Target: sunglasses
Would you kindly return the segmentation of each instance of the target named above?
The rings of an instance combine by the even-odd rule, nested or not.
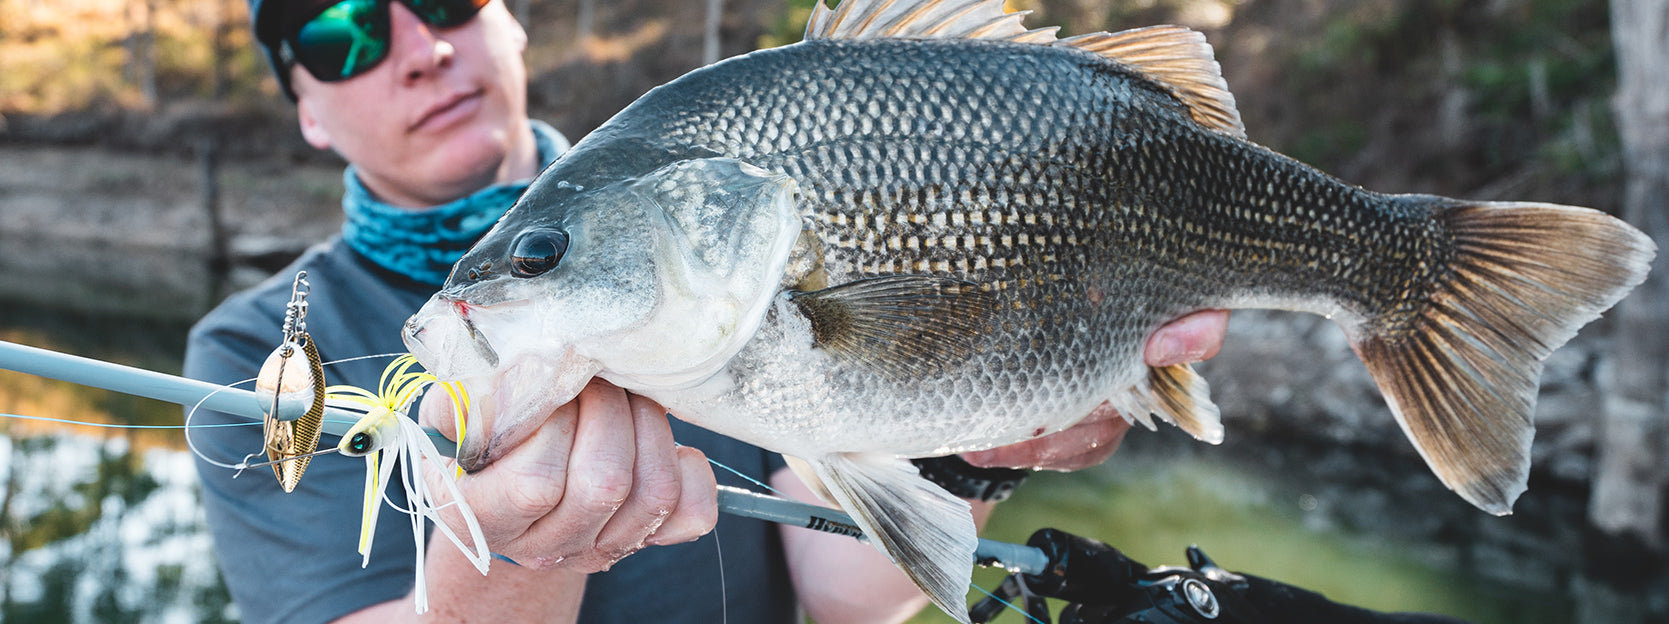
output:
[[[280,50],[280,59],[287,65],[300,64],[315,78],[323,82],[335,82],[349,79],[369,71],[387,57],[391,44],[390,0],[341,0],[324,6],[315,14],[287,29]],[[397,0],[426,24],[440,28],[460,26],[472,19],[489,0]]]

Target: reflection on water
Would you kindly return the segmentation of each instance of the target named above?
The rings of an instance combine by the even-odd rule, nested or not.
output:
[[[156,449],[136,454],[121,436],[106,439],[68,434],[17,439],[0,438],[0,471],[4,472],[5,496],[0,512],[5,522],[3,593],[0,618],[16,622],[199,622],[234,621],[227,594],[219,579],[197,494],[191,458],[183,452]]]
[[[0,427],[0,530],[6,538],[0,547],[0,620],[18,622],[229,622],[236,618],[216,567],[197,492],[193,466],[179,431],[106,429],[7,419]],[[13,300],[0,305],[0,339],[177,374],[187,321],[153,319],[111,316],[101,309],[70,311],[41,308]],[[181,411],[178,406],[0,370],[0,413],[130,425],[178,425]]]

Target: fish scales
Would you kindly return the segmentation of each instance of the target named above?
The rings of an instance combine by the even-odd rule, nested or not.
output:
[[[1006,445],[1069,427],[1104,401],[1150,428],[1156,415],[1213,444],[1224,434],[1206,385],[1187,365],[1151,368],[1143,362],[1144,341],[1161,324],[1205,308],[1282,308],[1324,314],[1338,322],[1382,390],[1399,424],[1441,482],[1483,510],[1504,514],[1527,484],[1533,408],[1542,359],[1643,280],[1656,245],[1625,223],[1587,208],[1377,193],[1357,187],[1248,141],[1204,37],[1174,25],[1056,39],[1047,31],[1027,31],[994,0],[846,0],[835,10],[817,7],[805,42],[721,61],[653,90],[592,133],[537,178],[514,208],[459,262],[447,284],[404,328],[406,343],[427,368],[483,399],[460,446],[460,465],[478,469],[512,446],[595,375],[660,402],[683,420],[786,454],[808,485],[819,486],[946,611],[959,618],[976,536],[965,505],[897,460]]]
[[[1277,154],[1188,124],[1173,99],[1149,86],[1145,79],[1085,61],[1077,50],[1034,51],[1019,44],[948,45],[934,42],[817,43],[754,54],[749,67],[729,67],[723,80],[695,81],[665,98],[680,103],[666,134],[791,175],[801,184],[802,209],[825,246],[824,266],[834,283],[896,273],[938,274],[967,279],[1000,292],[998,308],[1027,330],[992,343],[1030,346],[1036,339],[1076,330],[1091,290],[1123,300],[1161,295],[1140,314],[1122,309],[1094,330],[1116,332],[1103,343],[1129,346],[1128,333],[1144,334],[1184,310],[1256,297],[1348,302],[1364,318],[1419,295],[1408,285],[1430,279],[1408,268],[1437,250],[1440,231],[1419,232],[1430,216],[1350,186]],[[1041,357],[1048,367],[1104,358],[1107,353],[1046,349],[980,365],[1028,370]],[[767,131],[778,126],[760,111],[787,109],[818,122],[796,124],[797,133]],[[950,121],[959,129],[943,140],[921,138],[943,136]],[[712,104],[710,108],[682,105],[689,100]],[[1017,63],[1015,48],[1030,53]]]

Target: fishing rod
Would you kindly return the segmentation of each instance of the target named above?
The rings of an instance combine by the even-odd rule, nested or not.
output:
[[[986,623],[1008,608],[1023,611],[1031,622],[1052,623],[1047,597],[1067,603],[1059,610],[1060,624],[1259,624],[1324,621],[1333,624],[1467,624],[1461,620],[1429,614],[1379,613],[1328,601],[1323,595],[1262,578],[1230,572],[1216,565],[1196,547],[1187,548],[1188,567],[1148,567],[1101,542],[1052,529],[1041,529],[1023,545],[980,538],[975,555],[977,564],[1001,567],[1011,572],[994,592],[968,609],[973,622]],[[182,405],[199,407],[259,422],[267,416],[255,392],[0,340],[0,368]],[[728,514],[863,539],[863,533],[845,512],[720,484],[716,495],[719,509]],[[323,431],[341,438],[361,414],[327,406]],[[455,457],[457,445],[431,428],[423,428],[441,454]]]
[[[229,414],[259,422],[266,417],[263,405],[254,392],[90,358],[0,340],[0,368],[161,401]],[[718,485],[717,499],[720,512],[861,539],[864,535],[850,516],[842,511],[754,492],[733,486]],[[980,538],[974,557],[979,564],[1030,574],[1042,573],[1049,565],[1045,552],[1035,547]],[[323,432],[341,438],[362,414],[326,406]],[[441,453],[451,458],[456,456],[456,444],[428,427],[423,428]]]

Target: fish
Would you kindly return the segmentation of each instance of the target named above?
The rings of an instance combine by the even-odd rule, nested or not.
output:
[[[1540,362],[1644,280],[1657,245],[1633,227],[1598,210],[1534,202],[1487,202],[1365,190],[1250,141],[1210,45],[1195,30],[1165,25],[1060,38],[1053,28],[1029,29],[997,0],[846,0],[833,10],[818,2],[802,42],[723,60],[656,87],[592,132],[541,174],[402,329],[406,347],[439,379],[461,383],[477,401],[458,458],[467,471],[490,463],[596,376],[659,402],[682,420],[784,454],[939,606],[961,621],[976,539],[967,504],[924,479],[905,460],[1009,445],[1066,429],[1106,402],[1151,430],[1157,417],[1208,443],[1221,442],[1225,431],[1204,379],[1188,365],[1148,367],[1141,357],[1146,336],[1165,323],[1201,309],[1275,308],[1320,314],[1335,320],[1366,364],[1405,434],[1444,485],[1486,512],[1505,515],[1526,487]]]

